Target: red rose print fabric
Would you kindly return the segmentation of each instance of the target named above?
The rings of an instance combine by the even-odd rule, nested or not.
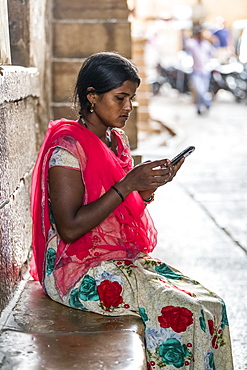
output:
[[[175,332],[180,333],[186,331],[187,327],[191,325],[193,322],[193,313],[189,310],[186,308],[182,307],[166,306],[168,307],[163,307],[161,311],[162,315],[158,317],[158,320],[162,328],[172,328]]]
[[[116,281],[112,282],[108,280],[103,280],[98,287],[98,292],[100,299],[100,300],[105,307],[109,309],[112,307],[116,307],[123,303],[123,299],[121,295],[120,295],[122,291],[122,286]]]

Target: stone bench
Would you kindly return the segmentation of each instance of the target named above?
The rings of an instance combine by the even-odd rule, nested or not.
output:
[[[43,293],[39,283],[35,281],[27,281],[26,285],[14,307],[11,311],[2,327],[0,339],[0,368],[4,370],[37,370],[42,369],[55,370],[60,369],[117,370],[143,370],[147,368],[143,338],[144,334],[144,327],[140,318],[132,316],[107,317],[66,307],[53,301]]]

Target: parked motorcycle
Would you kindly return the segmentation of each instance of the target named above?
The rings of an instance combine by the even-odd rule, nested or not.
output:
[[[247,67],[240,63],[232,63],[230,64],[221,65],[211,71],[211,81],[212,85],[216,86],[216,89],[220,90],[221,89],[231,92],[235,98],[236,101],[239,102],[247,100]]]
[[[210,82],[209,91],[212,95],[213,98],[216,95],[218,91],[222,89],[231,92],[235,98],[237,102],[239,102],[247,100],[247,66],[238,62],[236,63],[232,63],[221,65],[219,65],[211,70]],[[152,81],[152,91],[154,95],[158,94],[164,84],[168,84],[172,88],[177,90],[181,93],[186,93],[186,94],[190,92],[189,85],[190,74],[192,73],[192,69],[184,69],[176,67],[162,67],[159,63],[157,66],[157,78]]]
[[[174,89],[175,89],[182,93],[189,93],[189,76],[191,72],[191,70],[186,70],[181,68],[173,67],[163,67],[159,63],[156,68],[157,73],[157,77],[152,83],[152,91],[154,95],[158,94],[160,91],[161,87],[165,84],[167,84]]]

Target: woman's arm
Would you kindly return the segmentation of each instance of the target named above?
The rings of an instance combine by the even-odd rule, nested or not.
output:
[[[53,213],[57,230],[61,238],[67,243],[71,243],[95,227],[111,214],[111,213],[122,201],[118,193],[113,189],[111,189],[98,199],[90,204],[82,205],[82,201],[85,190],[80,171],[67,168],[60,166],[56,166],[49,169],[49,190]],[[133,169],[121,180],[114,185],[124,198],[129,194],[135,190],[139,191],[142,194],[152,194],[154,189],[156,189],[172,179],[171,171],[177,171],[182,163],[172,169],[169,160],[159,160],[157,161],[143,163]]]
[[[57,230],[63,241],[70,243],[74,241],[92,229],[104,220],[122,201],[118,194],[112,188],[110,190],[96,201],[86,205],[81,205],[85,190],[80,171],[58,166],[54,166],[49,171],[49,188],[51,204]]]

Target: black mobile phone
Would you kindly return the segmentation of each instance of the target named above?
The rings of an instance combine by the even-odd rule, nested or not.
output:
[[[172,164],[175,165],[184,157],[186,157],[192,153],[195,149],[195,147],[194,146],[190,146],[188,147],[177,155],[171,160]]]

